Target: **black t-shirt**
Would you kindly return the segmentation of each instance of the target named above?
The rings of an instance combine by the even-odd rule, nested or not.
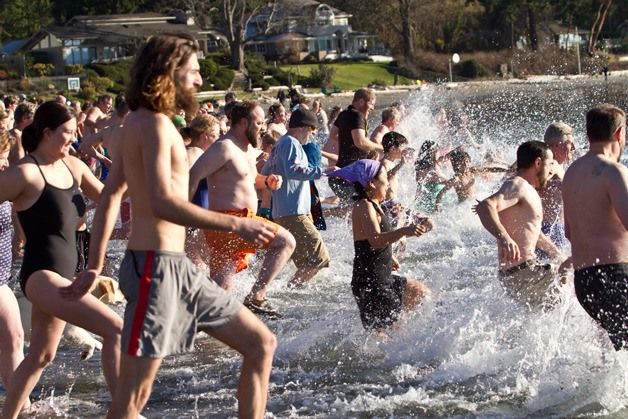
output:
[[[341,168],[346,166],[358,160],[367,158],[367,152],[356,147],[351,132],[355,129],[360,129],[367,130],[367,122],[363,114],[351,105],[347,109],[340,113],[334,123],[338,128],[339,153],[339,157],[336,165]]]

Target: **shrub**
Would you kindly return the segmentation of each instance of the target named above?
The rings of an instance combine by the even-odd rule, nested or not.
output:
[[[231,86],[233,82],[234,76],[234,71],[230,69],[223,67],[219,67],[219,68],[215,76],[209,80],[206,81],[214,84],[214,90],[228,90]]]
[[[308,81],[309,87],[328,87],[332,85],[336,70],[337,69],[322,63],[318,65],[318,69],[311,69],[310,76]]]
[[[65,70],[64,71],[66,75],[80,75],[85,73],[85,68],[80,64],[70,64],[65,66]]]
[[[491,74],[483,65],[474,59],[470,59],[465,61],[461,63],[459,72],[457,73],[461,76],[469,78],[489,77]]]
[[[40,77],[43,77],[49,75],[54,69],[54,65],[50,63],[36,63],[31,66],[30,70],[36,74]]]
[[[97,96],[97,92],[95,88],[90,86],[85,86],[80,89],[77,95],[78,97],[83,99],[85,100],[94,101]]]
[[[210,59],[203,59],[199,61],[200,69],[200,73],[203,79],[207,79],[215,76],[219,68],[219,66],[214,60]]]
[[[91,80],[97,92],[104,92],[113,87],[115,83],[113,83],[115,82],[107,77],[95,77]]]
[[[369,83],[369,87],[386,87],[388,83],[386,81],[379,79],[375,79]]]

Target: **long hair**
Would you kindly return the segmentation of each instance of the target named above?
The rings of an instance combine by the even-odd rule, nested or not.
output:
[[[22,133],[22,146],[27,153],[33,152],[39,145],[43,137],[44,129],[54,130],[66,122],[74,118],[69,108],[54,101],[48,101],[39,106],[34,115],[33,123],[27,126]]]
[[[126,90],[126,100],[132,112],[141,107],[172,117],[178,109],[182,109],[191,115],[195,113],[194,105],[185,94],[177,85],[175,77],[178,69],[186,63],[195,54],[199,51],[198,41],[186,34],[160,34],[151,37],[138,53],[131,71],[131,77]]]

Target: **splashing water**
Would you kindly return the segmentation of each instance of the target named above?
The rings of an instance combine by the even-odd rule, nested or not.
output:
[[[269,290],[269,297],[286,312],[282,320],[267,322],[279,340],[269,391],[268,417],[500,417],[624,417],[628,412],[628,354],[614,351],[606,335],[598,329],[576,300],[571,280],[562,290],[562,303],[547,313],[527,311],[505,296],[496,278],[496,244],[470,209],[473,202],[456,204],[450,195],[442,212],[433,216],[435,229],[424,237],[408,239],[408,253],[401,263],[401,274],[423,281],[434,293],[417,311],[405,316],[386,342],[364,333],[350,287],[353,251],[350,224],[343,218],[327,218],[328,230],[322,233],[333,263],[302,290],[286,289],[295,267],[287,266]],[[426,139],[439,139],[432,117],[441,106],[464,110],[474,124],[470,128],[480,147],[469,150],[473,164],[481,164],[486,151],[502,148],[507,161],[514,161],[515,147],[524,140],[541,139],[547,124],[561,119],[575,128],[576,147],[585,147],[584,113],[596,103],[609,102],[628,109],[625,94],[628,78],[611,81],[595,80],[534,84],[501,84],[452,90],[433,88],[412,94],[406,102],[409,115],[398,130],[409,138],[415,149]],[[165,359],[144,415],[148,417],[236,417],[237,411],[236,390],[240,364],[239,355],[201,334],[195,353]],[[62,348],[54,365],[44,373],[40,387],[57,386],[57,394],[73,388],[68,415],[75,417],[97,417],[105,412],[108,399],[97,358],[78,364],[79,349]],[[416,186],[410,164],[400,172],[400,199],[411,207]],[[233,293],[240,300],[248,293],[260,266],[257,259],[250,270],[239,275]],[[475,197],[482,200],[498,187],[500,177],[478,178]],[[124,244],[118,241],[110,253],[115,262],[120,262]],[[322,196],[331,194],[325,181],[318,181]],[[103,407],[99,413],[94,413],[94,402]],[[386,105],[386,96],[380,95],[378,102]]]

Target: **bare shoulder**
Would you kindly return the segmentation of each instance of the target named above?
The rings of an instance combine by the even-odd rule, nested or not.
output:
[[[63,158],[63,161],[66,165],[72,172],[73,174],[78,173],[82,173],[83,170],[89,170],[87,166],[81,160],[74,156],[70,155],[68,156]]]
[[[180,135],[172,122],[166,115],[141,108],[129,115],[129,116],[121,130],[125,135],[125,141],[132,141],[171,142],[181,138]]]
[[[392,161],[388,159],[383,159],[382,158],[381,163],[386,170],[388,171],[395,166],[393,161]]]

